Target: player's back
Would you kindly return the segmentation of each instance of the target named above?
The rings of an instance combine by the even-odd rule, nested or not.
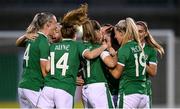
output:
[[[52,44],[50,48],[51,64],[51,70],[50,72],[45,79],[45,85],[48,86],[56,88],[59,88],[65,90],[71,94],[74,95],[75,87],[76,86],[75,84],[77,75],[80,62],[80,58],[82,55],[84,49],[82,47],[80,43],[71,39],[64,39],[58,43]]]
[[[89,84],[94,83],[104,82],[106,83],[107,81],[104,74],[105,72],[105,66],[100,57],[100,56],[97,57],[93,59],[89,60],[86,60],[88,59],[83,60],[85,69],[85,73],[84,76],[85,80],[85,84]],[[99,47],[100,47],[100,44],[95,44],[88,42],[83,42],[83,43],[90,51]]]
[[[48,39],[44,36],[41,34],[39,34],[37,38],[38,39],[32,40],[28,40],[26,44],[26,50],[24,54],[25,57],[24,58],[23,68],[28,69],[39,70],[39,71],[41,70],[40,65],[40,61],[41,57],[40,50],[39,48],[43,49],[44,48],[49,48],[48,41]]]
[[[49,46],[47,37],[42,34],[38,34],[38,35],[37,39],[33,40],[28,40],[26,44],[26,49],[24,54],[23,67],[23,71],[22,80],[20,82],[19,86],[23,88],[26,88],[36,90],[38,91],[41,88],[39,87],[43,87],[43,79],[41,71],[40,63],[40,59],[43,58],[43,59],[48,58]],[[42,52],[43,50],[43,54]]]
[[[122,75],[120,79],[120,89],[122,89],[125,94],[139,93],[142,94],[146,93],[146,87],[145,83],[146,79],[145,68],[146,65],[144,53],[140,47],[141,46],[138,46],[137,42],[133,41],[130,41],[127,43],[122,47],[118,50],[118,62],[121,62],[125,64],[124,69]]]

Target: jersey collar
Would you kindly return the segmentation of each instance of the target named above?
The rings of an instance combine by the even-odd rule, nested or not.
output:
[[[134,41],[132,38],[131,40],[127,41],[129,42]]]
[[[142,46],[143,50],[145,46],[145,43],[143,43]]]
[[[38,33],[43,35],[47,38],[49,37],[42,32],[38,31]]]
[[[68,38],[64,38],[61,40],[65,41],[70,40],[74,40],[69,38]]]

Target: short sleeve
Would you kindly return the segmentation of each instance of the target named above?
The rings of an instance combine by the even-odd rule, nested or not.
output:
[[[46,38],[42,38],[41,40],[40,38],[39,46],[40,56],[40,60],[48,60],[48,58],[50,50],[48,49],[50,49],[49,46],[48,40]]]
[[[123,47],[119,49],[118,52],[118,64],[123,65],[121,66],[125,66],[125,64],[129,56],[129,51],[130,53],[129,49],[128,49],[124,47]]]
[[[108,51],[103,51],[100,55],[100,57],[103,61],[105,57],[110,56],[110,53]]]
[[[157,51],[154,49],[152,49],[149,56],[149,62],[147,63],[152,64],[157,64]]]
[[[81,42],[77,42],[79,53],[82,57],[83,57],[83,56],[85,52],[86,51],[90,49],[86,48],[86,46]]]

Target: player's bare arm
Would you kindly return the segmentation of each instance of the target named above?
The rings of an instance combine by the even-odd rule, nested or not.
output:
[[[21,47],[25,47],[25,42],[27,39],[32,40],[36,39],[37,35],[38,37],[37,33],[28,33],[30,34],[25,34],[20,37],[16,40],[16,46]]]
[[[49,72],[47,71],[48,67],[47,69],[48,61],[49,60],[41,60],[40,62],[42,74],[44,78],[47,74]],[[50,67],[49,68],[50,70]]]
[[[119,79],[122,74],[124,68],[125,67],[119,64],[118,63],[114,69],[109,69],[109,71],[115,79]]]
[[[97,57],[107,48],[107,44],[102,44],[100,47],[95,49],[91,51],[88,50],[84,52],[86,53],[83,54],[83,56],[88,59],[93,59]]]
[[[156,76],[157,72],[157,64],[148,64],[150,65],[146,65],[146,70],[149,75],[153,77]]]

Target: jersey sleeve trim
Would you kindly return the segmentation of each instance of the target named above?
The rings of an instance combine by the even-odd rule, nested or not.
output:
[[[85,60],[84,54],[85,52],[89,50],[90,49],[86,49],[82,52],[82,56]]]
[[[118,62],[119,65],[124,66],[125,66],[125,64]]]
[[[41,61],[48,61],[48,59],[46,59],[40,58]]]
[[[149,64],[157,65],[157,63],[153,62],[149,62]]]
[[[107,51],[103,51],[100,55],[100,56],[103,61],[105,57],[110,56],[110,53]]]

